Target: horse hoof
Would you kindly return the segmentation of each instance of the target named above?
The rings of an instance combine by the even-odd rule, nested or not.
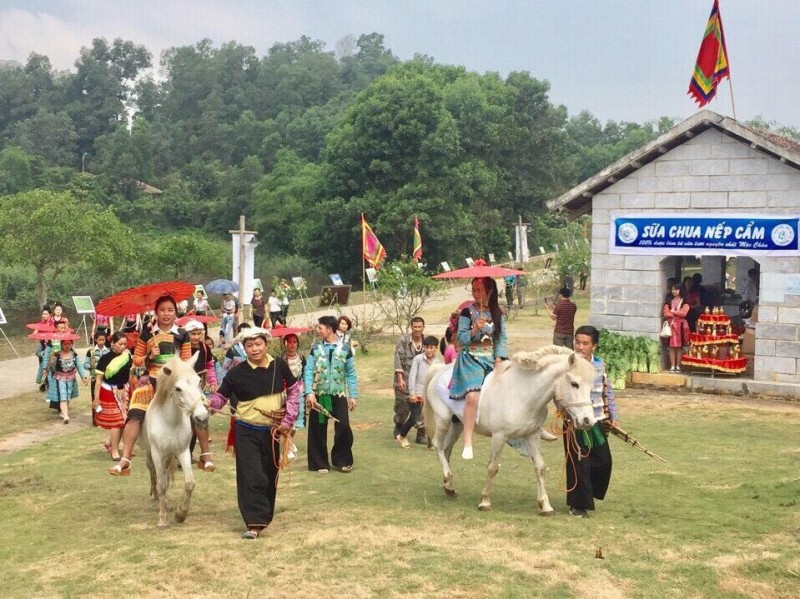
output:
[[[551,511],[541,511],[540,510],[539,515],[543,517],[554,517],[555,515],[555,511],[553,510],[549,510]]]
[[[491,504],[486,503],[480,503],[478,507],[479,511],[490,511],[493,509],[492,508]]]
[[[454,499],[458,496],[457,490],[453,489],[444,489],[447,498]]]
[[[175,519],[177,523],[184,523],[188,515],[188,513],[176,513]]]
[[[159,523],[155,526],[160,530],[164,530],[168,528],[170,524],[166,523]]]

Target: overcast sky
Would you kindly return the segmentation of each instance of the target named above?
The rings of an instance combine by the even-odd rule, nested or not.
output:
[[[71,69],[81,46],[88,46],[94,37],[123,38],[146,46],[158,61],[161,51],[172,46],[191,45],[206,37],[216,44],[233,40],[253,47],[262,56],[273,43],[291,41],[305,35],[325,42],[331,51],[343,36],[377,32],[385,36],[386,47],[402,60],[424,53],[441,63],[462,65],[479,72],[496,71],[504,75],[519,69],[551,83],[551,101],[566,105],[571,115],[586,109],[602,120],[646,121],[663,116],[686,118],[697,110],[686,91],[713,0],[414,0],[0,0],[0,59],[24,62],[31,51],[49,56],[55,68]],[[744,121],[756,116],[800,129],[800,0],[719,0],[728,48],[737,118]],[[709,108],[724,115],[733,115],[727,80]]]

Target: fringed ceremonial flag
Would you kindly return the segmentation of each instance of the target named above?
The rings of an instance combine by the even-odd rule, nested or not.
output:
[[[381,264],[386,257],[386,251],[366,221],[362,213],[361,217],[362,223],[362,251],[364,259],[374,268],[379,269]]]
[[[419,228],[419,223],[418,218],[415,217],[414,226],[414,231],[413,252],[412,256],[414,261],[419,261],[422,257],[422,241],[421,234]]]
[[[715,96],[718,84],[724,79],[730,77],[727,54],[722,21],[717,0],[715,0],[712,9],[700,48],[688,92],[701,107],[709,103]]]

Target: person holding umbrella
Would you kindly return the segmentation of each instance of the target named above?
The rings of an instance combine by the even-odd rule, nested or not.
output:
[[[54,352],[52,346],[47,348],[43,360],[50,377],[50,385],[47,392],[46,399],[52,407],[57,406],[64,424],[69,424],[69,404],[70,400],[78,397],[77,375],[80,376],[84,385],[88,385],[89,381],[88,374],[73,346],[73,341],[81,337],[73,333],[57,333],[52,333],[54,339],[58,339],[61,343],[59,350]],[[42,382],[42,368],[37,376],[37,384]]]
[[[458,319],[457,339],[460,350],[456,358],[450,390],[451,399],[465,401],[464,410],[464,446],[462,455],[463,459],[473,459],[472,440],[479,395],[485,378],[502,360],[506,359],[506,328],[502,311],[499,304],[497,283],[490,276],[473,279],[471,285],[474,302],[462,310]]]
[[[235,297],[230,293],[224,293],[221,306],[222,312],[220,330],[220,344],[224,347],[228,347],[233,339],[233,332],[235,321],[240,315],[239,311],[240,309],[239,304]]]
[[[177,303],[172,295],[163,295],[154,302],[155,314],[155,327],[145,327],[136,343],[133,361],[134,367],[139,369],[144,368],[148,376],[151,387],[155,391],[157,374],[166,362],[174,356],[179,355],[182,360],[188,360],[191,356],[191,343],[187,333],[175,324],[177,316]],[[113,476],[126,476],[130,474],[132,452],[139,435],[146,412],[146,405],[140,406],[132,399],[123,434],[123,455],[119,463],[108,471]]]

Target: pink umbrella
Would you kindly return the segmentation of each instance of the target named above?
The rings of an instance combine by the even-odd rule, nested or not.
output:
[[[32,339],[51,341],[55,340],[62,341],[72,341],[79,340],[81,336],[72,332],[50,331],[51,332],[41,331],[37,331],[27,336]]]
[[[525,271],[495,266],[476,265],[472,267],[468,267],[441,273],[433,276],[434,279],[471,279],[483,277],[500,278],[511,275],[524,275]]]
[[[48,322],[39,321],[34,323],[29,323],[24,326],[35,331],[56,331],[55,327],[52,323]]]

